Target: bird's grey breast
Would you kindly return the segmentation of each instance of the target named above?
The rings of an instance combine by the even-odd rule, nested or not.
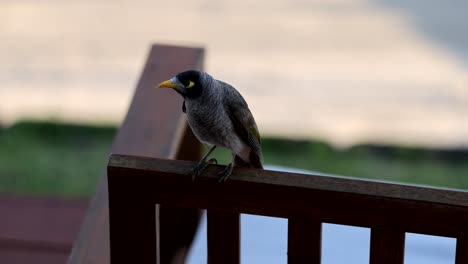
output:
[[[232,125],[230,120],[225,111],[221,100],[186,100],[187,119],[194,133],[202,142],[216,145],[225,146],[225,142],[229,132],[232,130]]]

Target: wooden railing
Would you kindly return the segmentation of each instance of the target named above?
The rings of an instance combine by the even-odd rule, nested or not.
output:
[[[457,264],[467,263],[467,241],[465,236],[468,232],[468,192],[376,182],[318,175],[311,175],[241,168],[236,169],[228,181],[220,184],[216,173],[222,170],[221,166],[210,166],[204,174],[193,183],[190,174],[196,162],[167,160],[121,155],[111,155],[108,167],[108,175],[110,193],[111,255],[115,263],[128,263],[135,255],[139,255],[139,263],[155,263],[156,236],[154,232],[148,232],[155,222],[147,216],[148,212],[154,216],[154,211],[147,211],[156,204],[169,205],[181,207],[207,209],[208,223],[208,258],[210,263],[239,263],[239,229],[238,214],[243,213],[288,218],[288,263],[320,263],[321,241],[321,226],[323,222],[366,227],[371,227],[370,263],[403,263],[405,232],[410,232],[453,237],[457,238]],[[128,228],[139,225],[138,230]],[[126,217],[131,210],[132,217]],[[145,247],[148,251],[143,254]]]
[[[208,227],[208,263],[240,263],[240,213],[288,218],[288,263],[320,263],[321,253],[321,226],[323,222],[366,227],[371,227],[370,263],[403,263],[404,254],[405,232],[410,232],[453,237],[457,239],[456,264],[468,264],[468,192],[351,179],[321,175],[309,175],[242,168],[236,168],[227,182],[218,183],[216,172],[222,168],[212,164],[195,182],[191,181],[191,171],[196,163],[188,160],[197,160],[200,155],[200,145],[189,129],[181,112],[181,102],[178,96],[164,91],[155,91],[154,84],[183,70],[192,68],[200,69],[202,61],[202,50],[161,46],[153,46],[130,109],[116,139],[109,162],[107,174],[102,178],[79,237],[76,242],[68,263],[109,263],[110,259],[114,263],[183,263],[197,224],[200,208],[207,209]]]

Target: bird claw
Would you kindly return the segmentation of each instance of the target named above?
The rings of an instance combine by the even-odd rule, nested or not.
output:
[[[193,169],[192,180],[193,182],[197,176],[198,177],[206,167],[209,164],[205,162],[201,162]]]
[[[217,174],[221,176],[218,182],[225,182],[230,175],[232,174],[233,168],[233,164],[231,163],[228,165],[220,172]]]
[[[194,181],[196,177],[200,176],[203,171],[205,170],[208,165],[213,164],[218,164],[217,160],[214,158],[212,158],[207,161],[203,160],[199,162],[197,166],[193,169],[192,180],[193,181]]]

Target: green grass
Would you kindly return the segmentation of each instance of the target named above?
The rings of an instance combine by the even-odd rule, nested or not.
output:
[[[289,142],[279,139],[274,140],[270,139],[264,143],[265,157],[270,163],[329,173],[362,178],[375,179],[421,184],[445,187],[468,189],[468,164],[462,160],[467,160],[468,154],[462,152],[463,157],[458,156],[453,158],[449,155],[451,151],[430,150],[413,147],[383,147],[368,145],[363,145],[339,151],[322,142],[301,141]]]
[[[96,185],[97,177],[102,174],[116,129],[112,127],[83,126],[48,122],[21,122],[5,130],[0,130],[0,192],[27,193],[44,193],[63,196],[88,196],[93,193]]]
[[[98,177],[102,174],[116,129],[110,126],[89,126],[47,122],[21,122],[6,129],[0,127],[0,192],[48,194],[62,196],[88,196],[94,192]],[[262,143],[265,163],[356,177],[413,183],[455,188],[468,189],[468,152],[464,151],[455,152],[451,151],[431,150],[413,147],[383,147],[368,145],[360,145],[347,150],[337,150],[322,141],[289,140],[274,138],[265,138]],[[229,161],[230,154],[224,150],[217,150],[214,154],[223,165]]]

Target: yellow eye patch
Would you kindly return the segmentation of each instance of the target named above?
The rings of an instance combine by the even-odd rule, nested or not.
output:
[[[185,88],[190,88],[194,86],[195,85],[194,82],[190,81],[189,80],[189,85]]]

